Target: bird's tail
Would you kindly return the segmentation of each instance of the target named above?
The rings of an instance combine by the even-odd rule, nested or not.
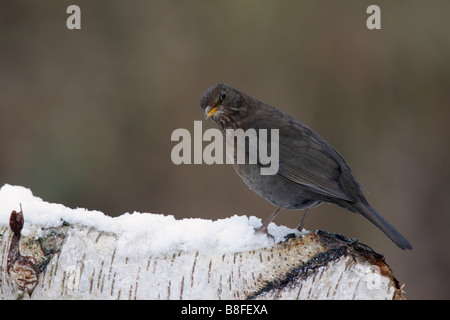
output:
[[[401,233],[384,218],[373,208],[365,201],[364,200],[351,203],[351,205],[356,211],[362,215],[376,226],[382,231],[400,248],[404,250],[408,249],[412,249],[411,245]]]

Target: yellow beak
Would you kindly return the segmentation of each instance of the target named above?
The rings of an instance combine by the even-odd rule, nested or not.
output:
[[[207,119],[213,115],[218,109],[221,106],[219,105],[218,105],[216,106],[211,109],[210,105],[209,107],[208,105],[206,109],[205,110],[205,118]]]

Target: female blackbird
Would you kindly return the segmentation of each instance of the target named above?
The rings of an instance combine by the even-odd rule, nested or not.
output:
[[[247,161],[243,164],[238,164],[235,160],[233,165],[237,173],[251,189],[277,207],[275,211],[257,231],[267,233],[267,227],[283,207],[291,210],[306,209],[305,214],[299,227],[300,230],[308,210],[324,202],[332,203],[362,215],[380,229],[398,246],[402,249],[412,249],[411,245],[396,229],[373,208],[369,204],[361,191],[362,187],[352,174],[350,168],[339,152],[324,139],[305,125],[291,116],[234,88],[225,84],[215,84],[206,90],[200,100],[200,106],[204,110],[206,118],[211,119],[217,124],[225,137],[226,129],[256,129],[279,130],[279,163],[278,172],[273,175],[261,175],[261,163],[251,164]],[[267,150],[272,150],[269,146]]]

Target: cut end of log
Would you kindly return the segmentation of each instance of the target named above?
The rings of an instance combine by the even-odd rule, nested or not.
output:
[[[292,237],[277,245],[281,254],[295,251],[300,263],[289,270],[281,276],[269,281],[257,291],[248,296],[249,299],[387,299],[404,300],[403,291],[398,282],[393,275],[392,271],[385,261],[383,256],[355,239],[350,239],[338,234],[319,230],[301,237]]]

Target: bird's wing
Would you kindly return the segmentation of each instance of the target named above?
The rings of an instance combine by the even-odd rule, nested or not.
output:
[[[340,154],[322,138],[310,129],[293,118],[289,118],[284,122],[282,127],[276,128],[277,121],[261,119],[253,122],[252,127],[256,129],[266,128],[279,129],[279,170],[277,174],[294,183],[301,185],[310,190],[326,196],[335,197],[349,201],[356,201],[351,192],[346,192],[346,187],[343,182],[343,170],[345,170],[345,174],[351,174],[348,166]],[[269,137],[268,142],[268,149],[270,152],[270,139]]]

